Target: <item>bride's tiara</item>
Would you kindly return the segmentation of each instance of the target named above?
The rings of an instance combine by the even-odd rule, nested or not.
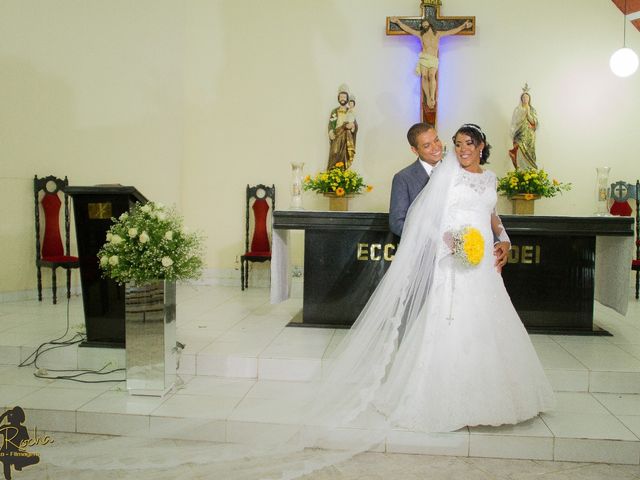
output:
[[[479,126],[475,124],[469,123],[465,124],[464,124],[459,128],[461,129],[466,128],[474,130],[478,132],[483,140],[483,141],[486,140],[486,136]]]

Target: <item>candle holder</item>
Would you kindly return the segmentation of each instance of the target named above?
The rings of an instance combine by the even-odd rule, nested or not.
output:
[[[608,201],[610,193],[609,186],[609,180],[610,167],[597,167],[596,170],[597,175],[596,182],[596,207],[595,216],[609,216]]]
[[[292,174],[292,187],[291,194],[292,192],[290,210],[303,210],[302,202],[303,180],[303,170],[304,162],[297,163],[295,162],[291,162]]]

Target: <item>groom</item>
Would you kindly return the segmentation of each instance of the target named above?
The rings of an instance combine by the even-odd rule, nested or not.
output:
[[[432,171],[442,159],[443,153],[443,146],[433,125],[426,123],[417,123],[410,128],[407,134],[407,138],[413,152],[418,158],[415,162],[395,174],[392,184],[389,218],[389,227],[394,234],[401,236],[408,209],[411,204],[428,182]],[[507,262],[510,242],[500,242],[496,239],[494,246],[495,264],[500,271]]]

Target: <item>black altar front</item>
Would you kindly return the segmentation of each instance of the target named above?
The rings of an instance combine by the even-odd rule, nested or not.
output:
[[[137,202],[146,203],[147,199],[132,186],[80,186],[78,187],[68,187],[66,191],[72,196],[73,202],[81,281],[86,332],[86,340],[80,346],[124,348],[125,342],[125,310],[124,287],[111,279],[103,278],[99,266],[97,254],[106,239],[106,233],[112,224],[111,217],[117,218],[123,213],[128,211]]]
[[[562,217],[506,215],[501,217],[512,242],[509,263],[503,271],[503,278],[514,305],[529,332],[585,334],[601,333],[593,324],[596,236],[633,236],[632,219],[627,217]],[[305,231],[303,312],[291,325],[317,327],[348,328],[356,318],[393,259],[398,240],[388,229],[388,215],[383,213],[300,211],[275,211],[273,228],[301,230]]]

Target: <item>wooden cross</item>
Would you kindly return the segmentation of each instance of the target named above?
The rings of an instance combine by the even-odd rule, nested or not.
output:
[[[387,17],[386,31],[387,35],[412,35],[420,38],[422,45],[422,51],[419,57],[416,71],[421,77],[421,104],[422,120],[435,126],[437,118],[437,95],[439,52],[439,39],[444,36],[453,35],[475,35],[475,17],[440,17],[441,0],[421,0],[422,17]]]

